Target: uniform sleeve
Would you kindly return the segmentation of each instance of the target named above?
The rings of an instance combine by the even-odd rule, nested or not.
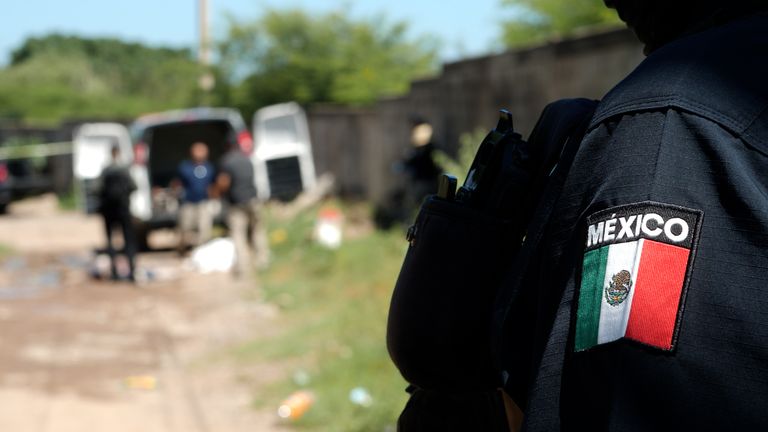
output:
[[[758,383],[768,381],[768,372],[763,366],[768,359],[768,337],[763,320],[768,314],[768,290],[746,288],[768,273],[768,259],[763,248],[768,238],[766,155],[745,143],[737,134],[706,118],[674,109],[627,114],[607,120],[591,130],[582,143],[538,252],[536,267],[529,270],[522,310],[535,310],[535,317],[523,315],[507,324],[510,341],[520,348],[511,351],[509,363],[521,373],[511,378],[510,393],[530,408],[530,418],[552,417],[546,412],[566,400],[569,404],[555,411],[570,417],[602,405],[605,416],[632,416],[632,412],[655,412],[661,416],[695,418],[703,424],[722,418],[725,400],[744,401],[743,392],[750,388],[760,399],[728,408],[744,420],[758,415],[750,408],[768,402]],[[608,312],[631,306],[619,321],[605,321],[604,310],[591,315],[584,294],[594,273],[599,281],[593,299],[609,303]],[[619,258],[632,242],[641,240],[644,246],[633,249],[632,259],[610,261],[613,248]],[[592,342],[578,341],[590,315],[596,323]],[[600,266],[591,264],[590,252],[605,249],[606,261]],[[643,388],[641,393],[622,391],[621,400],[610,397],[619,389]],[[606,229],[611,220],[616,230]],[[683,260],[674,254],[685,251]]]
[[[571,309],[563,304],[572,300],[578,283],[579,261],[583,255],[583,240],[586,236],[584,221],[587,213],[623,203],[645,201],[651,198],[658,157],[662,146],[667,114],[663,112],[649,112],[641,114],[620,117],[599,125],[587,133],[571,166],[562,191],[530,266],[523,277],[518,296],[510,306],[503,325],[501,353],[508,375],[506,390],[519,406],[527,409],[530,398],[545,397],[554,399],[559,392],[559,375],[555,373],[544,379],[540,377],[540,370],[562,370],[570,335]]]

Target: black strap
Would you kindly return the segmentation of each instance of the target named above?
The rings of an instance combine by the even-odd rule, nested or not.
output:
[[[560,145],[561,151],[555,159],[541,164],[542,172],[538,181],[534,179],[534,189],[541,197],[530,218],[524,242],[512,265],[507,277],[497,293],[494,311],[493,343],[497,364],[503,375],[502,380],[506,383],[507,373],[504,369],[504,359],[509,348],[505,346],[504,327],[513,305],[521,292],[523,279],[538,249],[540,241],[564,186],[567,175],[597,106],[597,101],[582,99],[560,100],[549,105],[542,115],[528,142],[533,145]]]

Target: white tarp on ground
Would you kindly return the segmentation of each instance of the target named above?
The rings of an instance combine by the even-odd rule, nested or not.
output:
[[[195,248],[192,253],[189,261],[194,269],[204,274],[214,272],[229,272],[232,268],[235,262],[235,249],[233,241],[229,238],[217,238]]]

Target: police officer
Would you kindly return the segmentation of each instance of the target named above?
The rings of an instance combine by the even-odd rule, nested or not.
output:
[[[130,209],[130,194],[137,189],[125,165],[120,164],[120,148],[115,144],[111,149],[111,162],[102,172],[100,177],[101,183],[99,209],[104,221],[107,244],[107,252],[110,258],[112,280],[118,280],[120,276],[116,264],[116,253],[113,241],[113,231],[117,226],[121,229],[123,237],[123,247],[129,266],[128,280],[134,281],[135,269],[136,239]]]
[[[606,0],[646,45],[647,60],[603,98],[578,151],[519,291],[507,308],[499,341],[506,392],[523,413],[526,431],[578,430],[768,430],[768,293],[764,281],[768,272],[768,5],[763,1],[735,0]]]
[[[438,179],[441,170],[434,160],[435,145],[433,139],[433,128],[431,124],[420,118],[412,119],[411,140],[412,149],[402,163],[405,173],[408,177],[408,187],[406,191],[406,199],[409,210],[416,208],[421,204],[425,197],[436,192]]]
[[[217,188],[223,195],[228,204],[227,217],[227,223],[236,251],[236,265],[234,269],[235,275],[240,277],[247,276],[251,267],[249,248],[255,252],[255,264],[260,268],[264,268],[268,265],[269,256],[268,243],[254,180],[254,168],[250,159],[240,148],[237,144],[233,143],[220,162],[220,170],[216,180]]]

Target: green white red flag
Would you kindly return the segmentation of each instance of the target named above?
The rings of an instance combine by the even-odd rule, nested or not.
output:
[[[588,229],[579,295],[575,337],[575,352],[622,339],[627,339],[664,350],[673,350],[690,269],[692,265],[702,212],[654,202],[645,202],[613,208],[593,214],[587,220]]]

